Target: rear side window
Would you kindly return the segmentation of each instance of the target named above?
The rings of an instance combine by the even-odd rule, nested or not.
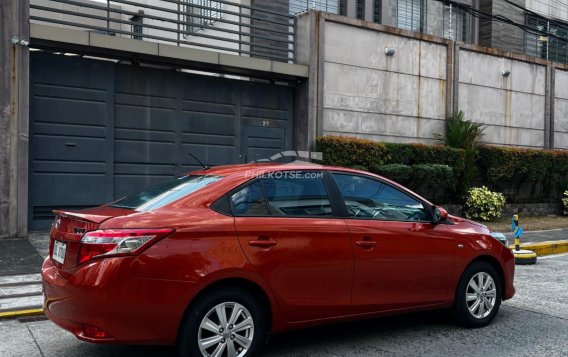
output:
[[[246,186],[232,195],[231,200],[233,208],[233,214],[241,216],[264,216],[268,215],[268,211],[266,201],[260,181],[256,181]]]
[[[294,175],[276,175],[261,179],[266,194],[269,211],[272,216],[333,216],[331,205],[323,180],[323,172],[294,172]]]
[[[333,216],[331,205],[323,180],[323,172],[284,171],[267,174],[231,195],[231,202],[234,215],[241,216],[289,216],[296,217]]]
[[[124,208],[139,211],[147,211],[159,208],[198,190],[220,179],[220,176],[198,175],[183,176],[177,179],[158,184],[138,193],[123,198],[111,204],[110,207]]]

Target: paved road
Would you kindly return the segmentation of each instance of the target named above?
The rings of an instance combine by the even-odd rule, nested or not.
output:
[[[525,232],[521,235],[521,243],[530,243],[541,242],[559,240],[568,240],[568,229],[555,229],[553,230]],[[513,232],[505,232],[505,234],[509,239],[510,242],[513,243]]]
[[[316,357],[341,356],[558,356],[568,356],[568,279],[568,254],[543,258],[534,266],[517,266],[517,295],[512,300],[505,302],[493,324],[486,328],[473,330],[456,327],[441,313],[424,313],[316,328],[282,334],[273,337],[262,356],[281,357],[312,356]],[[83,356],[175,356],[173,349],[164,347],[109,346],[88,344],[77,340],[70,334],[58,328],[48,321],[12,321],[0,321],[0,356]]]

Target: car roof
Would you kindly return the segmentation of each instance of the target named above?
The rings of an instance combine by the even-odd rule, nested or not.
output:
[[[287,171],[302,170],[336,170],[356,172],[364,173],[364,171],[355,170],[346,168],[321,165],[305,162],[300,163],[256,163],[240,164],[216,166],[206,169],[200,169],[195,171],[191,171],[189,174],[228,176],[235,174],[245,174],[259,171],[264,172],[287,170]]]
[[[187,174],[196,175],[207,175],[228,176],[237,175],[251,178],[260,174],[268,172],[285,170],[289,171],[302,170],[326,170],[347,172],[378,177],[384,181],[388,182],[431,205],[432,203],[420,195],[397,183],[389,179],[376,174],[360,170],[342,167],[321,165],[307,162],[295,163],[256,163],[240,164],[216,166],[206,169],[202,169],[190,172]]]

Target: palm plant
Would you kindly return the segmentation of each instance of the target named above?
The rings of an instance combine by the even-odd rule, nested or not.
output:
[[[466,150],[475,150],[482,141],[484,134],[483,132],[485,128],[484,124],[472,122],[468,120],[464,120],[464,112],[460,110],[448,118],[446,124],[446,135],[444,136],[438,135],[438,138],[444,142],[448,146],[456,148],[460,148]]]
[[[460,182],[461,182],[460,193],[465,194],[469,188],[476,174],[475,161],[478,146],[482,143],[485,129],[485,125],[468,120],[464,120],[464,112],[461,110],[452,114],[446,121],[446,131],[445,135],[440,134],[436,134],[435,137],[446,145],[452,147],[465,150],[464,157],[464,170]]]

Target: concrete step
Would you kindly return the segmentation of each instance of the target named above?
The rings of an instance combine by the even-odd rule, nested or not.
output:
[[[0,276],[0,313],[4,312],[22,310],[41,308],[43,304],[43,294],[41,278],[41,274],[22,274],[20,275],[8,275]]]

